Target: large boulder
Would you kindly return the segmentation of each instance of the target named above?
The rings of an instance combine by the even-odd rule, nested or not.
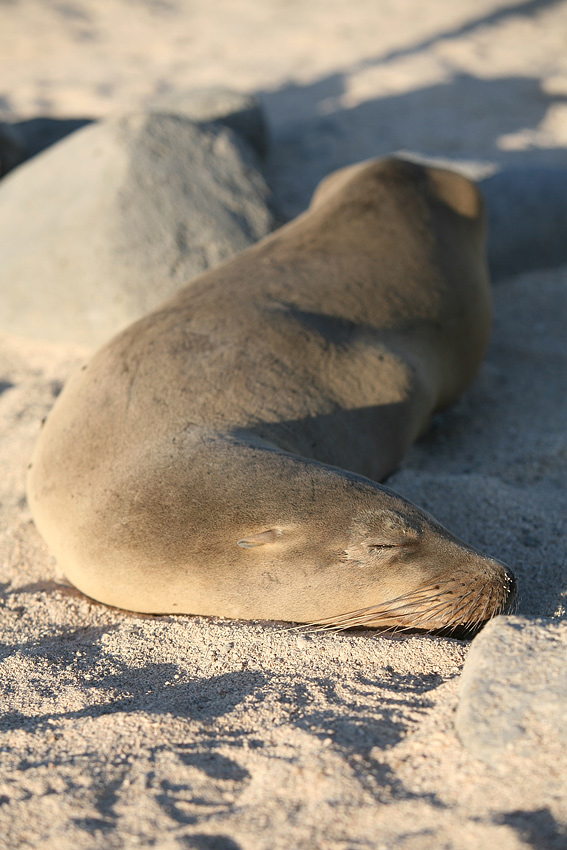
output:
[[[118,117],[84,127],[10,173],[0,183],[0,323],[4,329],[26,335],[96,346],[155,306],[196,275],[254,243],[272,229],[273,222],[268,203],[268,189],[258,169],[255,152],[239,134],[219,123],[195,123],[184,116],[154,107],[145,112]]]
[[[266,153],[268,144],[267,129],[260,101],[253,95],[219,87],[206,88],[160,94],[149,101],[143,110],[164,114],[178,115],[199,124],[217,122],[231,128],[243,138],[262,156]],[[50,116],[40,116],[32,118],[0,122],[0,176],[86,125],[92,123],[93,118],[70,118]]]
[[[182,92],[173,92],[157,96],[148,103],[147,109],[154,112],[179,115],[199,124],[218,122],[233,130],[243,138],[262,156],[267,153],[268,141],[268,133],[260,101],[253,95],[219,87],[212,87]]]

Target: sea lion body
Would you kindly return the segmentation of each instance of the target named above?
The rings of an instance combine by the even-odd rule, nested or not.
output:
[[[456,398],[476,373],[488,341],[491,312],[490,288],[484,257],[484,225],[481,196],[471,182],[453,173],[389,158],[342,169],[320,184],[308,212],[230,261],[192,282],[159,308],[111,340],[66,386],[42,430],[29,471],[28,497],[36,523],[69,579],[92,598],[126,609],[154,613],[170,612],[311,622],[440,628],[480,622],[502,609],[512,593],[513,576],[502,564],[467,547],[416,507],[375,482],[390,473],[436,411]]]

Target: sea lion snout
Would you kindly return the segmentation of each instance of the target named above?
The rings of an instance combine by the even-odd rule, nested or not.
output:
[[[434,522],[426,529],[429,540],[425,557],[427,576],[431,575],[432,560],[437,557],[440,568],[438,606],[431,606],[427,614],[431,621],[445,619],[445,624],[432,625],[427,628],[443,628],[476,630],[491,618],[508,610],[515,599],[517,583],[512,570],[502,562],[476,550]]]
[[[353,585],[359,573],[365,575],[369,591],[365,595],[365,604],[356,609],[345,610],[317,621],[323,627],[345,628],[356,627],[437,631],[475,631],[491,618],[510,609],[516,596],[516,579],[507,565],[476,550],[461,541],[431,517],[410,503],[382,488],[374,493],[375,511],[366,510],[356,518],[347,533],[348,542],[341,554],[341,561],[351,572]]]
[[[436,554],[420,552],[418,547],[381,547],[375,554],[373,561],[359,559],[356,565],[383,572],[385,582],[377,582],[376,603],[316,621],[323,627],[341,628],[364,627],[411,630],[475,632],[494,616],[510,611],[516,597],[516,580],[512,572],[506,565],[462,546],[460,564],[449,566],[440,549]]]

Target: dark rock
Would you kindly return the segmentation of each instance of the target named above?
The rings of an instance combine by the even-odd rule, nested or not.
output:
[[[92,122],[92,119],[85,118],[67,119],[44,117],[37,117],[29,120],[0,124],[0,176],[4,175],[13,168],[64,138],[70,134]]]

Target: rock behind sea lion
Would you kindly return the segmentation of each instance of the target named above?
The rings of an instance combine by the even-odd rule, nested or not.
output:
[[[271,230],[273,221],[268,205],[269,192],[257,166],[256,153],[240,135],[220,124],[196,124],[182,115],[160,113],[154,105],[150,111],[113,118],[81,129],[12,172],[0,184],[0,314],[3,328],[20,334],[96,346],[153,307],[199,273],[252,244]]]

